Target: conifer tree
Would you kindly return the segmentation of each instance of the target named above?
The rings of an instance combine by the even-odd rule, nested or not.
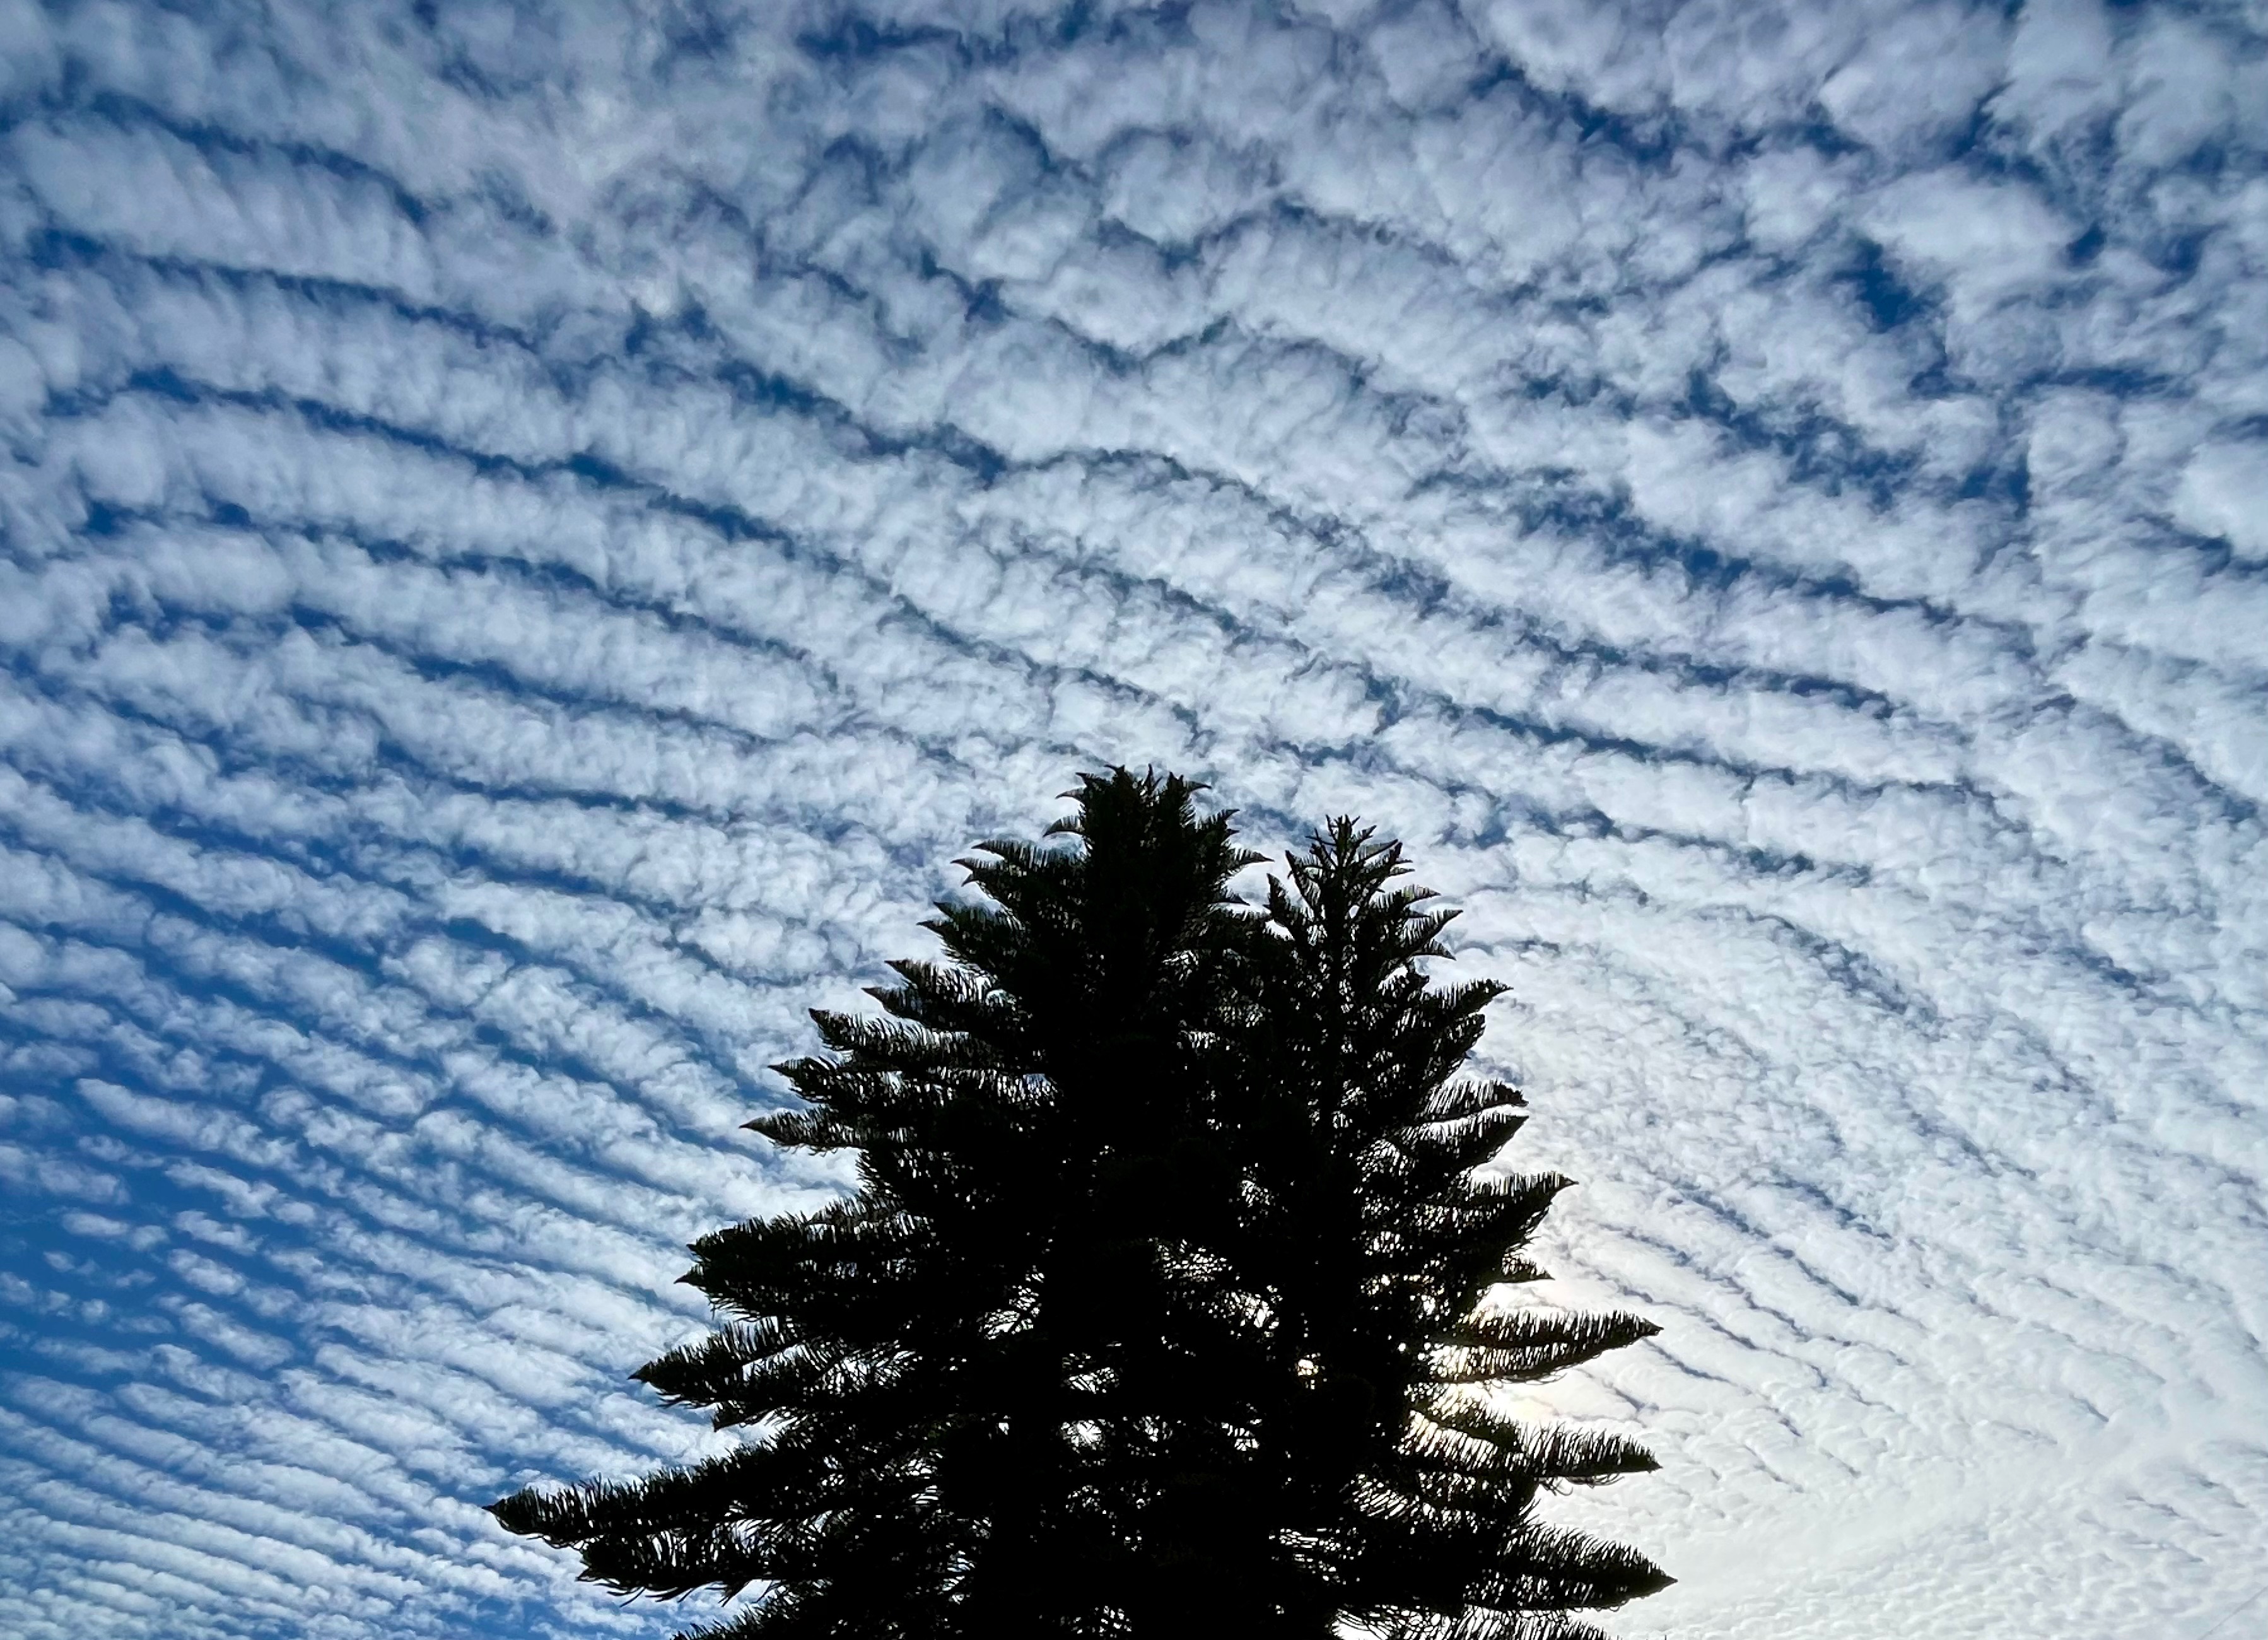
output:
[[[582,1552],[585,1577],[616,1591],[666,1596],[761,1585],[760,1599],[712,1635],[746,1640],[827,1636],[881,1640],[1123,1632],[1158,1600],[1161,1582],[1141,1554],[1146,1520],[1163,1525],[1223,1497],[1233,1436],[1197,1410],[1219,1399],[1242,1312],[1225,1298],[1219,1264],[1194,1252],[1219,1239],[1234,1188],[1204,1090],[1216,1079],[1249,918],[1226,886],[1254,857],[1231,846],[1227,817],[1197,818],[1188,782],[1116,772],[1082,778],[1066,848],[990,841],[961,866],[989,903],[943,905],[931,923],[948,960],[894,963],[900,983],[872,991],[887,1017],[814,1013],[828,1053],[778,1067],[808,1106],[748,1124],[784,1145],[858,1152],[858,1193],[833,1207],[728,1227],[696,1243],[690,1281],[732,1322],[636,1374],[664,1396],[755,1436],[728,1455],[638,1481],[520,1492],[492,1507],[504,1526]],[[1207,1571],[1187,1564],[1163,1582],[1188,1587]]]
[[[1572,1608],[1610,1607],[1670,1581],[1635,1551],[1539,1524],[1531,1512],[1538,1489],[1654,1468],[1646,1451],[1615,1434],[1522,1426],[1491,1401],[1490,1390],[1547,1376],[1659,1330],[1642,1318],[1495,1305],[1496,1289],[1543,1276],[1521,1252],[1566,1178],[1483,1173],[1525,1121],[1523,1096],[1504,1085],[1461,1074],[1500,984],[1429,985],[1423,964],[1447,954],[1440,937],[1456,913],[1430,908],[1431,892],[1405,884],[1402,849],[1341,818],[1270,880],[1268,935],[1252,947],[1258,1001],[1236,1069],[1248,1233],[1237,1263],[1270,1313],[1275,1393],[1262,1427],[1261,1452],[1274,1470],[1282,1541],[1301,1550],[1276,1605],[1280,1611],[1351,1617],[1376,1634],[1483,1640],[1581,1640],[1600,1631],[1565,1614]]]
[[[860,1189],[834,1207],[733,1226],[697,1242],[691,1281],[731,1320],[637,1374],[665,1396],[751,1435],[728,1456],[636,1481],[519,1493],[493,1506],[504,1526],[582,1552],[586,1577],[622,1592],[758,1592],[714,1636],[929,1640],[1219,1632],[1323,1640],[1344,1618],[1393,1636],[1572,1640],[1594,1633],[1564,1613],[1617,1604],[1668,1581],[1640,1555],[1534,1521],[1537,1489],[1653,1467],[1620,1438],[1521,1428],[1476,1390],[1553,1372],[1654,1330],[1642,1320],[1486,1308],[1497,1284],[1539,1276],[1518,1254],[1564,1179],[1473,1179],[1520,1125],[1520,1095],[1460,1074],[1496,986],[1430,987],[1424,971],[1450,917],[1404,884],[1400,849],[1336,820],[1271,885],[1264,914],[1233,898],[1228,879],[1258,857],[1234,848],[1227,816],[1198,817],[1188,782],[1117,771],[1082,779],[1064,846],[989,842],[963,866],[984,901],[939,908],[946,961],[895,963],[900,983],[873,991],[885,1016],[814,1014],[828,1054],[779,1067],[806,1105],[749,1124],[783,1144],[857,1152]]]

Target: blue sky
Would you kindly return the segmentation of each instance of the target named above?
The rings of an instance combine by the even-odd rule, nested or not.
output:
[[[1580,1178],[1545,1233],[1550,1302],[1630,1304],[1666,1329],[1527,1403],[1646,1434],[1662,1471],[1553,1506],[1653,1554],[1683,1581],[1610,1621],[1622,1636],[1735,1640],[2191,1640],[2257,1587],[2268,1506],[2268,9],[2250,5],[1427,3],[1415,5],[0,5],[0,1633],[37,1638],[663,1634],[680,1613],[611,1603],[478,1511],[525,1480],[649,1468],[709,1439],[625,1377],[703,1324],[681,1244],[728,1219],[821,1201],[842,1176],[740,1132],[823,1006],[929,946],[916,924],[972,838],[1042,827],[1076,769],[1152,762],[1209,779],[1263,847],[1344,810],[1398,833],[1463,917],[1463,967],[1513,984],[1484,1050],[1536,1107],[1512,1159]]]

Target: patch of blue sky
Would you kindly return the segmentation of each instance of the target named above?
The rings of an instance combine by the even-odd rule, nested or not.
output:
[[[1210,778],[1264,846],[1345,810],[1397,831],[1465,914],[1466,965],[1514,984],[1489,1049],[1538,1110],[1508,1160],[1584,1178],[1547,1231],[1556,1293],[1634,1304],[1667,1330],[1529,1403],[1649,1434],[1665,1469],[1558,1511],[1639,1541],[1682,1578],[1619,1629],[1738,1636],[2089,1636],[2205,1627],[2249,1593],[2268,1495],[2268,51],[2257,7],[1418,4],[612,7],[41,5],[0,4],[0,1629],[34,1636],[665,1633],[683,1613],[612,1604],[477,1509],[519,1480],[639,1469],[711,1438],[633,1391],[626,1372],[703,1321],[674,1277],[689,1236],[842,1186],[740,1132],[816,1005],[855,1005],[976,836],[1036,830],[1076,768],[1156,761]]]

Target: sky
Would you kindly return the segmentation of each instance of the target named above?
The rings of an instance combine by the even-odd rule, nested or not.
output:
[[[1038,832],[1080,769],[1153,764],[1207,780],[1254,845],[1280,850],[1331,813],[1376,822],[1463,915],[1456,972],[1509,982],[1482,1054],[1535,1107],[1506,1163],[1577,1177],[1539,1240],[1545,1304],[1628,1305],[1664,1329],[1522,1402],[1645,1436],[1661,1470],[1549,1504],[1549,1517],[1634,1543],[1681,1580],[1606,1621],[1627,1640],[2193,1640],[2250,1631],[2268,1524],[2268,4],[0,4],[0,1634],[18,1637],[659,1636],[715,1609],[617,1603],[480,1511],[524,1482],[640,1472],[711,1448],[626,1375],[706,1325],[682,1244],[728,1221],[824,1202],[847,1175],[739,1129],[784,1095],[768,1064],[813,1047],[806,1008],[859,1005],[978,838]]]

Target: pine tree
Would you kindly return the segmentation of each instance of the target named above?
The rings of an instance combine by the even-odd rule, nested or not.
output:
[[[1082,779],[1067,848],[991,841],[961,867],[989,903],[942,905],[932,923],[948,960],[894,963],[900,983],[872,991],[887,1017],[814,1013],[828,1055],[778,1067],[808,1106],[748,1124],[784,1145],[858,1152],[858,1193],[822,1210],[739,1224],[696,1242],[690,1282],[733,1321],[636,1374],[664,1396],[755,1435],[731,1454],[644,1479],[516,1494],[492,1507],[504,1526],[581,1551],[586,1577],[618,1592],[667,1596],[762,1585],[755,1603],[711,1634],[742,1640],[827,1636],[875,1639],[1121,1633],[1189,1596],[1211,1569],[1144,1550],[1161,1532],[1187,1531],[1233,1483],[1234,1433],[1199,1413],[1223,1395],[1222,1368],[1252,1327],[1200,1248],[1221,1241],[1235,1188],[1204,1090],[1230,1033],[1234,970],[1250,919],[1226,886],[1254,857],[1232,847],[1226,815],[1197,818],[1188,782],[1117,772]]]
[[[1525,1122],[1523,1096],[1506,1085],[1460,1074],[1484,1028],[1481,1012],[1505,988],[1486,981],[1435,989],[1422,965],[1447,954],[1440,937],[1456,913],[1429,908],[1430,891],[1403,884],[1403,849],[1342,818],[1270,881],[1268,937],[1253,947],[1259,1000],[1239,1070],[1248,1220],[1240,1272],[1270,1311],[1275,1393],[1262,1433],[1282,1513],[1278,1536],[1302,1552],[1275,1605],[1285,1612],[1337,1614],[1385,1636],[1501,1640],[1581,1640],[1600,1631],[1565,1614],[1569,1609],[1615,1607],[1671,1581],[1639,1554],[1535,1520],[1538,1489],[1655,1468],[1645,1450],[1613,1434],[1524,1427],[1491,1403],[1490,1389],[1543,1378],[1659,1330],[1632,1314],[1582,1315],[1491,1305],[1495,1289],[1544,1275],[1520,1252],[1567,1180],[1556,1174],[1476,1176]]]
[[[814,1014],[828,1053],[779,1067],[806,1105],[749,1124],[783,1144],[857,1152],[860,1189],[832,1208],[732,1226],[696,1243],[691,1281],[730,1323],[637,1374],[665,1396],[751,1435],[727,1456],[636,1481],[519,1493],[493,1506],[504,1526],[582,1552],[586,1577],[622,1592],[758,1592],[714,1636],[909,1640],[1229,1632],[1322,1640],[1343,1617],[1395,1636],[1573,1640],[1594,1633],[1564,1611],[1617,1604],[1668,1581],[1631,1551],[1539,1526],[1530,1507],[1540,1488],[1652,1467],[1644,1452],[1614,1437],[1526,1430],[1505,1419],[1475,1387],[1546,1374],[1654,1330],[1632,1316],[1572,1318],[1484,1307],[1497,1284],[1539,1276],[1518,1254],[1564,1179],[1472,1180],[1520,1125],[1520,1095],[1460,1075],[1497,986],[1430,987],[1423,972],[1450,917],[1403,885],[1400,849],[1337,820],[1271,886],[1264,915],[1232,896],[1228,879],[1258,857],[1234,848],[1226,814],[1199,818],[1188,782],[1118,771],[1082,778],[1064,845],[989,842],[963,867],[983,901],[939,908],[946,961],[895,963],[899,983],[873,991],[885,1015]]]

